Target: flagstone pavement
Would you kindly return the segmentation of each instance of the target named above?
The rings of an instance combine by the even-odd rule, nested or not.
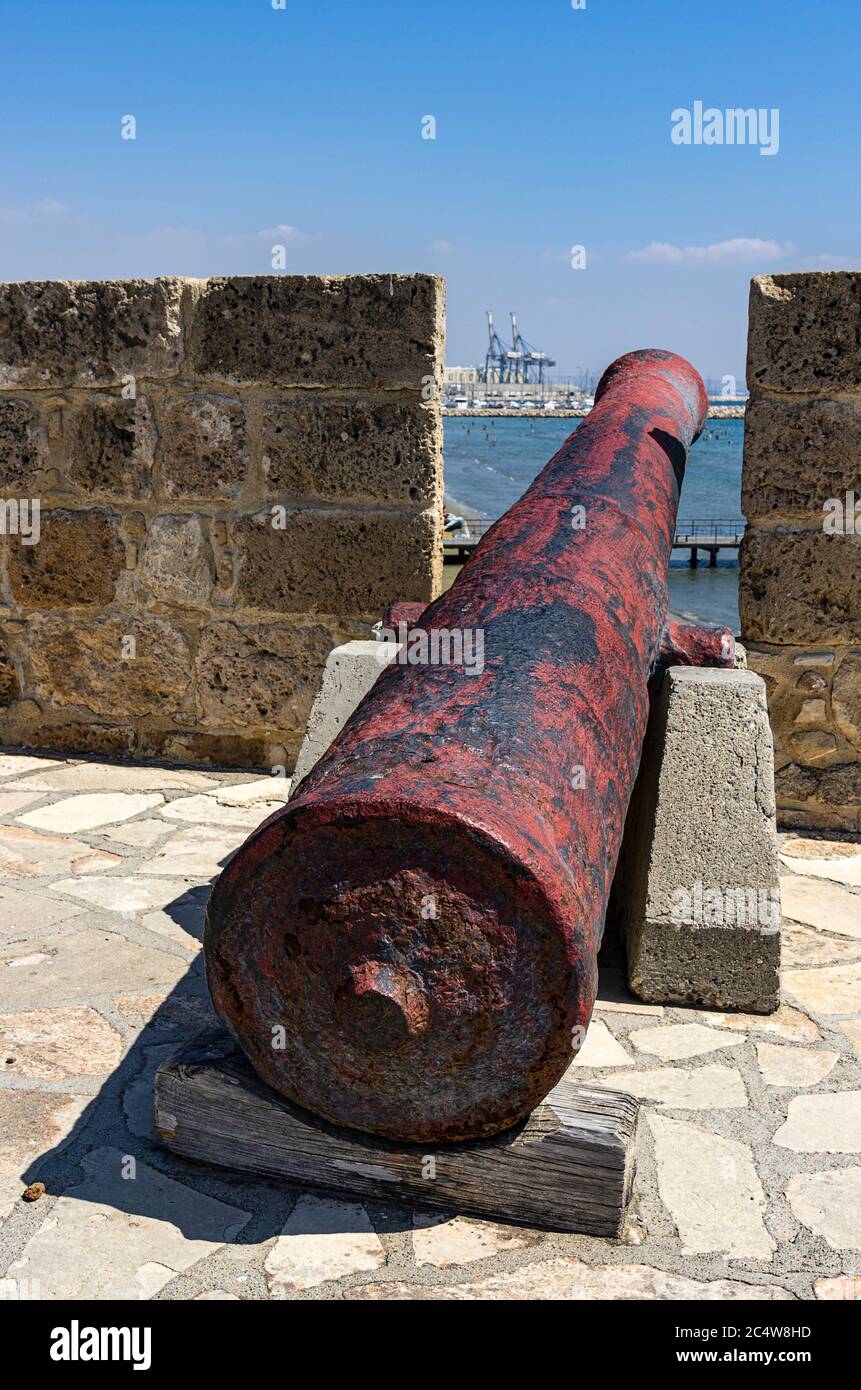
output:
[[[595,1019],[575,1067],[585,1079],[631,1092],[643,1100],[635,1197],[621,1241],[564,1235],[369,1201],[350,1201],[185,1163],[166,1152],[152,1126],[154,1069],[185,1040],[213,1022],[202,976],[200,938],[208,885],[251,829],[287,797],[284,779],[0,753],[0,1297],[247,1300],[251,1299],[848,1299],[861,1297],[861,843],[782,835],[784,1002],[775,1016],[757,1017],[642,1004],[627,995],[618,961],[608,952]]]

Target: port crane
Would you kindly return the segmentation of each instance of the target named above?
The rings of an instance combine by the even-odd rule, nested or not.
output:
[[[532,383],[543,384],[545,369],[555,366],[555,361],[532,347],[523,337],[518,326],[516,312],[511,312],[512,343],[510,348],[501,340],[494,327],[492,311],[487,310],[488,330],[488,346],[484,366],[479,378],[486,383]]]

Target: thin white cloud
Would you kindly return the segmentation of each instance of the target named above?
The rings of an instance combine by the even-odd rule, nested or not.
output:
[[[823,253],[814,258],[816,263],[822,265],[834,268],[841,268],[855,270],[861,268],[861,257],[849,255],[836,255],[828,253]]]
[[[0,205],[0,222],[9,223],[23,223],[44,222],[59,219],[71,219],[71,212],[67,205],[53,198],[46,198],[33,203],[22,205]],[[84,220],[77,217],[76,221]]]
[[[445,240],[434,240],[431,245],[434,251],[441,254],[451,254],[459,250],[455,243]]]
[[[281,236],[286,238],[297,235],[297,229],[289,224],[279,224],[273,227],[263,229],[257,233],[259,236],[265,238]]]
[[[261,229],[256,236],[267,240],[278,239],[285,241],[290,239],[295,240],[320,240],[324,234],[320,232],[308,232],[288,224],[279,224],[273,227]],[[242,240],[240,235],[236,240]]]
[[[782,244],[772,240],[738,237],[707,245],[696,245],[680,246],[662,242],[653,242],[641,249],[628,253],[628,259],[648,262],[670,264],[733,261],[758,261],[779,259],[792,254],[797,249],[790,243]]]

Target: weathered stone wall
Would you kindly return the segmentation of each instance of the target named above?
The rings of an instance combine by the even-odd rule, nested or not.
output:
[[[861,272],[831,272],[757,277],[751,287],[747,377],[751,398],[746,417],[742,507],[749,523],[740,558],[740,601],[742,632],[750,667],[765,678],[774,740],[778,816],[783,825],[858,830],[861,826],[861,504],[861,440]]]
[[[444,285],[436,276],[288,277],[0,284],[0,743],[204,763],[271,766],[294,759],[327,654],[333,646],[363,635],[392,600],[431,600],[441,580],[442,451],[437,384],[442,376]],[[37,543],[26,543],[30,515],[22,502],[41,506]]]

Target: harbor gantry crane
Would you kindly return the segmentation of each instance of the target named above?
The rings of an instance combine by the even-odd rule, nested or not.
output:
[[[516,313],[511,312],[512,346],[508,349],[494,329],[492,310],[487,310],[488,330],[488,346],[481,380],[487,383],[531,383],[544,384],[544,369],[556,366],[555,361],[532,347],[523,337],[518,328]]]
[[[484,372],[482,378],[486,382],[503,382],[507,380],[508,360],[508,349],[495,331],[492,310],[487,310],[488,334],[488,347],[486,355]]]
[[[534,380],[543,385],[545,367],[552,367],[556,363],[545,354],[532,348],[521,335],[518,328],[516,313],[511,311],[512,335],[512,351],[510,356],[515,374],[508,379],[527,383]]]

